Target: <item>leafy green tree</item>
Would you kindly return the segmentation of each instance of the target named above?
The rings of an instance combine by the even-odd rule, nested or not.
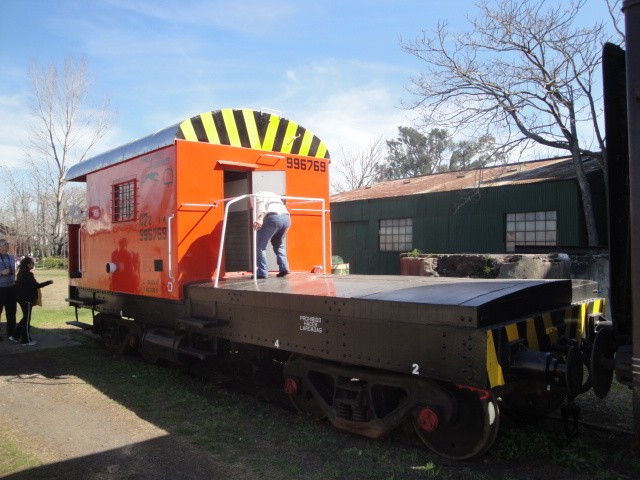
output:
[[[445,152],[451,147],[451,140],[448,132],[443,129],[434,128],[425,135],[411,127],[399,126],[397,139],[386,141],[388,153],[384,163],[379,166],[378,180],[387,180],[412,177],[436,172],[445,159]]]
[[[412,127],[399,126],[397,139],[386,140],[387,154],[383,163],[378,163],[378,174],[376,180],[381,181],[412,177],[455,170],[480,168],[486,165],[504,161],[505,155],[498,150],[493,136],[486,134],[475,140],[468,140],[454,141],[447,130],[439,128],[433,128],[426,135]]]
[[[452,151],[449,163],[449,170],[457,170],[478,169],[490,164],[505,163],[505,154],[497,146],[494,137],[486,133],[476,140],[464,140],[453,143]]]

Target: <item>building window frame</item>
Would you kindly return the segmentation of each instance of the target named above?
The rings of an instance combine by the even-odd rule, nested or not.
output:
[[[505,248],[506,252],[514,252],[517,246],[557,246],[558,220],[558,214],[557,210],[539,210],[541,211],[519,212],[510,212],[505,214]]]
[[[400,218],[380,219],[378,222],[379,252],[407,252],[413,249],[413,219],[409,217]]]
[[[135,221],[137,217],[137,213],[136,209],[137,203],[137,184],[136,179],[132,179],[114,184],[112,186],[112,221],[118,223],[122,222]]]

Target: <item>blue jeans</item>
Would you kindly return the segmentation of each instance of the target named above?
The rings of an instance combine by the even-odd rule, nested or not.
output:
[[[277,263],[279,268],[279,272],[288,272],[289,268],[285,248],[283,244],[284,237],[291,224],[290,215],[272,214],[266,216],[261,227],[257,232],[256,243],[257,241],[257,277],[266,277],[268,274],[268,270],[266,258],[266,251],[267,245],[270,240],[277,258]]]

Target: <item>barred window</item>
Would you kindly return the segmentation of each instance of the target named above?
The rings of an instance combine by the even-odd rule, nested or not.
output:
[[[535,212],[506,213],[506,252],[514,252],[516,245],[526,245],[553,246],[557,245],[557,211],[539,211]]]
[[[112,218],[114,222],[121,222],[135,220],[136,190],[136,180],[131,180],[129,181],[113,185]]]
[[[382,252],[406,252],[412,250],[412,241],[413,237],[412,228],[412,218],[401,218],[399,219],[385,219],[379,221],[379,250]]]

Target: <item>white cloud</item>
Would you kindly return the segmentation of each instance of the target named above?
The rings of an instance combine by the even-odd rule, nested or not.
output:
[[[300,123],[320,137],[334,153],[341,148],[349,150],[360,150],[365,148],[374,140],[381,136],[386,139],[395,137],[398,126],[411,124],[410,117],[414,114],[400,108],[401,99],[405,92],[402,86],[402,78],[397,78],[404,73],[391,65],[327,59],[310,65],[304,65],[286,70],[285,75],[285,82],[281,96],[272,98],[278,104],[283,105],[283,115]]]
[[[377,138],[381,136],[386,139],[395,137],[398,126],[407,124],[406,112],[396,108],[394,104],[394,98],[386,88],[373,86],[364,86],[360,88],[335,93],[326,98],[313,113],[305,115],[311,124],[316,125],[317,135],[330,145],[333,150],[337,148],[344,148],[348,150],[361,150]]]
[[[3,126],[0,130],[0,164],[8,167],[12,169],[18,168],[23,165],[24,156],[22,146],[25,144],[28,137],[28,127],[30,120],[30,113],[26,105],[27,104],[26,97],[21,94],[15,94],[13,95],[0,95],[0,122]]]

